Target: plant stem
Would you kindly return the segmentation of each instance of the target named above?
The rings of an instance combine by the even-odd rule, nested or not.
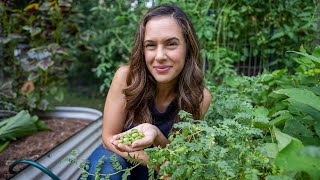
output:
[[[125,48],[128,52],[132,51],[130,49],[125,43],[119,36],[117,33],[118,32],[112,32],[114,33],[116,37]]]
[[[100,176],[105,176],[110,175],[111,176],[119,173],[122,172],[126,171],[127,169],[131,170],[130,171],[142,163],[137,163],[137,164],[129,168],[124,169],[121,170],[113,173],[107,174],[100,174]],[[90,176],[96,176],[96,174],[92,174],[87,171],[88,170],[83,169],[81,169],[87,173],[85,174],[88,174]]]
[[[6,149],[6,146],[7,148],[10,143],[10,141],[5,141],[5,143],[0,146],[0,153],[4,150]]]

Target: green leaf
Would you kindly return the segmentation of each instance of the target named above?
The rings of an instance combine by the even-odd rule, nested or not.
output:
[[[271,40],[273,40],[281,37],[285,35],[285,31],[280,29],[278,33],[277,31],[271,38]]]
[[[239,87],[241,84],[241,80],[243,79],[239,76],[226,76],[223,80],[224,83],[232,87]]]
[[[314,56],[320,58],[320,45],[319,45],[315,47],[312,54]]]
[[[38,27],[23,26],[22,29],[26,30],[27,31],[31,34],[31,37],[35,36],[42,32],[42,29]]]
[[[0,130],[0,140],[15,140],[18,138],[27,136],[37,131],[37,127],[35,123],[36,121],[36,119],[31,117],[29,113],[28,112],[23,110],[24,111],[21,111],[16,115],[5,120],[6,122],[6,124],[1,127]]]
[[[320,58],[312,55],[310,55],[306,53],[299,52],[295,51],[288,51],[286,52],[290,52],[298,54],[308,58],[313,61],[318,62],[316,63],[320,63]]]
[[[273,132],[275,135],[278,142],[278,146],[279,150],[280,151],[285,148],[288,144],[290,144],[292,140],[295,140],[300,142],[299,140],[287,134],[283,133],[275,127],[273,125]]]
[[[310,106],[314,108],[319,111],[320,111],[320,97],[317,96],[312,92],[308,90],[296,88],[292,88],[288,89],[282,89],[275,91],[275,93],[282,94],[284,94],[291,98],[289,98],[290,103],[292,101],[296,101]]]
[[[255,109],[253,114],[255,115],[253,116],[260,117],[268,117],[269,112],[267,108],[261,107],[259,107]]]
[[[255,127],[261,128],[265,128],[269,127],[269,120],[268,116],[269,112],[268,109],[267,109],[263,107],[258,107],[257,109],[256,107],[253,114],[254,116],[253,122]]]
[[[260,146],[256,148],[258,149],[257,150],[261,152],[261,153],[267,157],[271,158],[275,158],[278,153],[279,150],[277,144],[273,143],[265,143]]]
[[[54,95],[54,99],[58,101],[58,102],[62,102],[64,99],[64,93],[60,88],[59,91],[58,89],[56,93],[51,93]]]
[[[292,118],[292,115],[287,111],[283,113],[271,121],[270,122],[269,124],[272,126],[277,126],[282,124],[289,119]]]
[[[267,176],[266,180],[293,180],[293,178],[288,176],[282,175],[270,175],[268,176]]]
[[[40,120],[36,121],[36,126],[39,131],[49,130],[53,130],[49,128],[48,128],[44,121]]]
[[[130,169],[125,169],[124,173],[122,175],[121,179],[123,180],[127,180],[127,179],[130,174]]]
[[[300,141],[296,140],[292,140],[286,147],[279,152],[275,160],[275,164],[279,167],[282,168],[287,171],[295,171],[299,172],[302,171],[308,173],[312,179],[316,180],[320,178],[320,155],[319,157],[320,151],[319,153],[320,149],[319,147],[303,147],[302,143]]]
[[[315,109],[305,104],[294,101],[292,101],[288,108],[288,109],[292,114],[297,116],[298,115],[302,116],[309,115],[313,118],[312,125],[313,123],[314,122],[319,122],[320,124],[320,111],[318,111]],[[304,124],[306,124],[305,122]]]
[[[122,169],[122,167],[120,163],[121,162],[119,162],[116,154],[112,154],[114,155],[110,156],[110,161],[112,166],[114,170],[119,171],[123,170]]]
[[[37,64],[39,68],[40,68],[44,71],[45,71],[51,66],[55,63],[54,62],[50,60],[42,60]]]
[[[303,142],[303,144],[309,144],[307,145],[314,144],[320,144],[316,142],[319,139],[316,139],[312,136],[315,134],[304,125],[296,119],[291,119],[287,121],[284,127],[283,132],[287,134],[297,138]]]
[[[320,122],[316,122],[314,125],[314,127],[315,131],[319,138],[320,138]]]
[[[0,153],[6,149],[10,143],[10,141],[0,141]]]

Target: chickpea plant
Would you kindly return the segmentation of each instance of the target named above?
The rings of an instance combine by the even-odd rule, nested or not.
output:
[[[263,135],[261,130],[253,127],[243,125],[232,119],[223,119],[223,121],[216,119],[221,122],[213,126],[209,121],[191,119],[191,115],[187,112],[181,111],[179,114],[181,118],[186,119],[185,122],[181,122],[174,125],[175,131],[169,137],[170,143],[165,148],[155,147],[144,150],[150,156],[147,161],[148,167],[161,166],[158,175],[158,179],[164,179],[167,175],[173,179],[254,179],[265,178],[268,172],[272,172],[272,166],[268,157],[258,150],[263,143]],[[149,177],[153,177],[154,170],[149,168]]]
[[[73,150],[67,157],[62,160],[68,162],[75,164],[79,163],[78,168],[82,169],[81,180],[87,180],[89,176],[93,176],[96,178],[94,179],[103,180],[107,180],[111,178],[111,176],[120,173],[122,173],[122,179],[126,179],[130,175],[130,171],[142,163],[142,162],[137,159],[136,157],[131,157],[128,153],[127,161],[131,163],[133,165],[129,168],[124,169],[119,162],[116,155],[115,154],[111,156],[110,157],[110,161],[115,172],[110,174],[101,174],[100,171],[103,164],[106,158],[107,157],[103,156],[99,159],[98,164],[96,167],[94,175],[88,172],[89,168],[89,161],[87,160],[80,162],[78,162],[77,157],[79,153],[78,150]],[[140,139],[145,136],[144,135],[141,131],[140,133],[137,129],[132,129],[129,133],[123,134],[120,138],[119,142],[124,144],[126,145],[130,145],[135,141]]]
[[[62,160],[64,162],[68,162],[72,164],[76,164],[81,171],[81,175],[80,179],[82,180],[86,180],[91,176],[95,177],[96,180],[108,180],[114,175],[120,173],[123,175],[121,176],[123,180],[126,180],[128,176],[129,176],[132,169],[133,169],[142,163],[142,162],[137,160],[137,158],[133,157],[131,157],[129,153],[128,155],[129,156],[125,159],[132,164],[132,166],[128,168],[123,168],[119,162],[116,155],[114,153],[113,155],[109,157],[112,166],[115,171],[114,173],[106,174],[101,174],[100,171],[102,166],[106,159],[106,157],[102,156],[98,161],[94,174],[88,172],[90,167],[89,162],[90,164],[89,160],[78,161],[79,150],[76,149],[71,151],[69,155]]]

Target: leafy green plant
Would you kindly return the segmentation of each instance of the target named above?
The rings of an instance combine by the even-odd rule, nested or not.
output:
[[[50,104],[49,98],[62,101],[63,97],[63,93],[56,87],[66,82],[66,73],[72,64],[72,57],[69,52],[67,43],[72,41],[72,37],[78,32],[75,15],[72,9],[72,0],[67,1],[48,1],[30,4],[22,10],[13,8],[12,4],[8,3],[0,2],[1,14],[0,12],[1,24],[0,39],[1,55],[0,66],[2,67],[0,71],[0,86],[2,90],[0,96],[0,109],[5,111],[14,112],[24,109],[31,111],[36,110],[46,110]]]
[[[227,75],[231,75],[235,74],[234,63],[247,60],[250,57],[256,57],[260,61],[262,66],[267,69],[277,69],[280,67],[292,67],[290,54],[284,52],[294,49],[298,49],[299,45],[308,42],[314,42],[320,30],[317,27],[319,2],[315,1],[279,1],[275,3],[271,1],[239,1],[235,2],[231,1],[207,1],[203,0],[193,1],[161,0],[157,4],[171,2],[178,5],[187,12],[195,27],[201,46],[203,59],[206,60],[207,75],[208,79],[218,80]],[[305,45],[309,51],[315,45],[309,43]]]
[[[108,0],[100,1],[96,0],[89,3],[85,1],[79,1],[77,8],[81,11],[83,11],[86,16],[80,26],[82,32],[73,47],[74,54],[77,58],[77,62],[80,66],[81,64],[87,66],[82,68],[83,69],[89,66],[98,78],[102,80],[100,83],[100,92],[106,92],[108,89],[114,73],[117,68],[128,61],[134,39],[134,35],[139,19],[148,9],[145,5],[146,2],[133,3],[132,1],[120,0],[115,2]],[[80,72],[81,68],[78,69],[80,70],[74,69],[74,73],[76,76],[76,72]]]
[[[170,142],[165,148],[155,147],[144,150],[150,156],[147,161],[150,179],[154,178],[155,172],[151,167],[160,166],[158,174],[159,180],[169,176],[173,179],[303,179],[317,180],[320,176],[320,168],[319,123],[319,74],[309,72],[319,67],[319,47],[316,47],[311,55],[302,48],[296,53],[300,56],[294,58],[299,64],[294,73],[290,74],[284,69],[275,71],[271,73],[266,72],[256,77],[239,76],[226,78],[223,84],[219,86],[208,86],[213,98],[207,114],[204,120],[192,120],[190,114],[182,111],[178,115],[186,121],[174,124],[174,129],[169,138]]]
[[[204,121],[196,121],[189,119],[185,122],[179,123],[174,126],[178,130],[168,138],[172,141],[166,148],[159,148],[157,147],[144,150],[149,156],[148,165],[152,167],[157,165],[161,165],[159,175],[167,175],[173,179],[228,179],[232,178],[239,179],[250,179],[265,178],[272,170],[272,166],[267,156],[265,156],[257,149],[263,142],[263,135],[260,129],[242,125],[231,119],[224,119],[218,124],[214,125]],[[181,112],[181,116],[185,116],[185,112]]]
[[[102,1],[86,2],[79,3],[78,7],[87,13],[81,28],[85,30],[75,45],[83,47],[81,51],[75,51],[80,62],[90,67],[102,81],[100,91],[103,92],[107,90],[110,84],[113,73],[119,65],[127,62],[130,54],[136,27],[140,18],[149,8],[165,3],[174,3],[186,11],[193,23],[201,46],[201,56],[205,60],[204,67],[208,80],[219,81],[226,76],[237,74],[234,66],[237,62],[244,61],[251,57],[257,58],[265,69],[269,69],[273,70],[282,67],[291,67],[292,63],[290,55],[286,51],[296,49],[302,44],[306,42],[314,42],[319,32],[317,26],[319,3],[313,0],[305,1],[280,1],[276,4],[271,1],[237,1],[236,3],[231,1],[207,1],[203,0],[193,1],[162,0],[160,1],[125,1],[121,0],[114,3],[107,0]],[[309,51],[313,44],[304,44]]]
[[[35,132],[43,130],[49,130],[46,126],[43,121],[39,120],[37,116],[30,116],[29,112],[22,110],[24,111],[21,111],[16,115],[6,119],[3,119],[0,123],[0,153],[8,146],[10,142],[18,139],[19,138],[27,136],[32,134]]]
[[[262,106],[267,108],[266,117],[270,118],[271,122],[270,123],[280,128],[285,132],[301,140],[304,144],[319,145],[320,140],[318,122],[320,116],[319,107],[317,106],[319,99],[319,88],[320,78],[317,72],[319,68],[319,52],[320,49],[317,45],[312,54],[308,54],[302,47],[300,52],[295,52],[301,56],[293,58],[299,65],[295,70],[294,74],[289,74],[286,69],[272,71],[272,73],[266,72],[259,76],[255,77],[233,77],[225,78],[225,83],[232,87],[228,89],[229,93],[216,96],[221,100],[217,100],[217,103],[221,102],[223,97],[231,97],[227,100],[232,102],[233,96],[236,96],[246,98],[256,106]],[[226,113],[233,109],[225,109]],[[219,107],[224,111],[223,106]]]
[[[90,176],[94,176],[96,180],[97,179],[102,180],[108,180],[114,175],[120,173],[122,173],[122,179],[126,180],[129,175],[130,175],[130,171],[142,163],[138,161],[133,157],[129,156],[127,157],[127,161],[131,163],[133,165],[131,167],[127,168],[124,169],[119,162],[116,155],[115,154],[111,156],[110,157],[110,161],[112,166],[115,171],[114,173],[108,174],[101,174],[100,171],[106,157],[102,156],[98,161],[94,174],[89,173],[88,171],[90,167],[89,166],[89,162],[86,160],[79,162],[78,163],[77,157],[80,152],[77,150],[72,150],[69,155],[62,160],[62,162],[68,162],[77,165],[82,171],[80,180],[86,180]]]

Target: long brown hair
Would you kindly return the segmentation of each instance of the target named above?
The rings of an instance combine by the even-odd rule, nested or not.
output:
[[[144,40],[145,28],[148,21],[155,17],[168,16],[175,18],[182,30],[187,46],[187,50],[184,68],[180,74],[175,88],[178,104],[178,110],[184,110],[192,114],[194,119],[199,119],[201,115],[200,105],[203,99],[203,94],[204,84],[203,75],[201,69],[201,62],[198,42],[195,33],[195,31],[189,18],[181,9],[174,5],[165,4],[150,10],[141,20],[136,32],[134,44],[129,62],[129,73],[127,77],[127,83],[128,87],[123,91],[126,97],[126,108],[128,111],[128,118],[125,127],[135,124],[146,123],[144,122],[152,123],[152,119],[148,104],[155,99],[157,92],[156,81],[149,71],[146,66],[144,55],[144,48],[143,44]]]

